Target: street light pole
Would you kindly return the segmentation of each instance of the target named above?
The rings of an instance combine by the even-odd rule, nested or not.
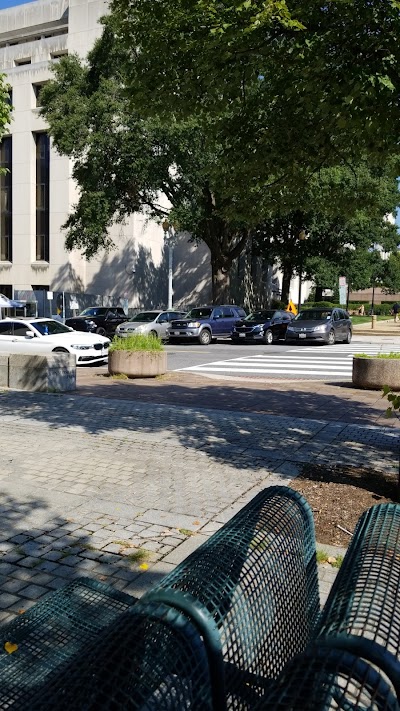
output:
[[[172,226],[166,218],[162,224],[164,232],[165,240],[168,250],[168,309],[172,309],[173,305],[173,253],[176,240],[175,238],[176,236]]]
[[[301,297],[302,283],[303,261],[303,243],[307,238],[306,230],[302,229],[299,234],[299,250],[300,254],[299,259],[299,278],[298,301],[298,312],[300,311],[301,305]]]

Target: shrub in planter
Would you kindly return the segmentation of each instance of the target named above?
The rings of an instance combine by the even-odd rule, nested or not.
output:
[[[113,375],[120,374],[124,374],[129,378],[152,377],[163,374],[167,371],[167,354],[160,340],[154,336],[143,334],[139,334],[123,338],[114,337],[109,350],[108,367],[109,373]]]
[[[369,356],[365,354],[355,354],[353,358],[353,366],[352,383],[357,387],[369,389],[381,389],[388,385],[389,390],[400,391],[400,353],[392,353],[386,354],[379,354],[375,356]]]

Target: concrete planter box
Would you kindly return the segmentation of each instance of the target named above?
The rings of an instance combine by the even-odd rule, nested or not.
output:
[[[0,387],[8,387],[8,382],[9,360],[9,355],[5,355],[4,354],[0,355]]]
[[[36,355],[14,354],[9,354],[8,384],[9,388],[13,389],[35,391],[59,392],[72,391],[76,389],[76,363],[75,356],[71,354],[58,353],[49,355]]]
[[[381,390],[384,385],[388,385],[393,391],[400,391],[400,359],[359,358],[353,357],[353,372],[352,379],[353,385],[360,388]]]
[[[110,374],[124,374],[131,378],[155,377],[167,372],[167,355],[166,351],[131,351],[117,350],[109,353],[108,364],[108,369]]]

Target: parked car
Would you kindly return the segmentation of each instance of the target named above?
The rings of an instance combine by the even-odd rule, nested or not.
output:
[[[118,325],[129,320],[122,307],[88,307],[77,316],[66,319],[65,324],[75,330],[99,334],[105,336],[113,336]]]
[[[337,341],[342,341],[346,343],[350,343],[352,338],[352,323],[349,314],[344,309],[336,308],[313,308],[300,311],[289,325],[286,332],[286,342],[310,341],[319,342],[332,345]]]
[[[100,335],[77,332],[60,322],[53,319],[45,318],[22,319],[8,318],[0,320],[0,352],[7,353],[47,354],[57,352],[70,353],[76,355],[76,365],[100,363],[107,361],[110,339]]]
[[[173,319],[185,318],[186,312],[170,311],[146,311],[135,315],[131,320],[117,326],[115,334],[120,337],[126,337],[133,334],[150,334],[162,339],[167,339],[167,329]]]
[[[269,345],[276,341],[285,338],[286,330],[294,315],[289,312],[278,310],[259,310],[251,313],[244,319],[235,323],[231,336],[232,342],[236,343],[241,342],[262,342]]]
[[[202,345],[209,345],[212,339],[225,338],[230,337],[235,323],[246,316],[246,312],[240,307],[233,305],[222,305],[220,306],[206,306],[192,309],[186,316],[185,319],[181,319],[172,321],[168,331],[170,342],[176,342],[181,340],[190,341],[197,341]]]

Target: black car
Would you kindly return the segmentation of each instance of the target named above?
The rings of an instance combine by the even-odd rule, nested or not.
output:
[[[294,316],[290,312],[278,310],[259,310],[251,313],[245,318],[237,322],[234,327],[231,334],[231,339],[233,343],[246,342],[261,342],[269,345],[276,341],[285,338],[286,331]]]
[[[350,344],[352,337],[352,323],[349,314],[343,309],[334,307],[332,308],[313,308],[302,310],[293,320],[287,330],[285,338],[286,342],[303,342],[310,341],[324,343],[329,345],[333,345],[339,341]]]
[[[118,325],[129,320],[122,307],[91,307],[85,309],[79,316],[66,319],[65,324],[75,330],[96,333],[102,335],[113,336]]]

